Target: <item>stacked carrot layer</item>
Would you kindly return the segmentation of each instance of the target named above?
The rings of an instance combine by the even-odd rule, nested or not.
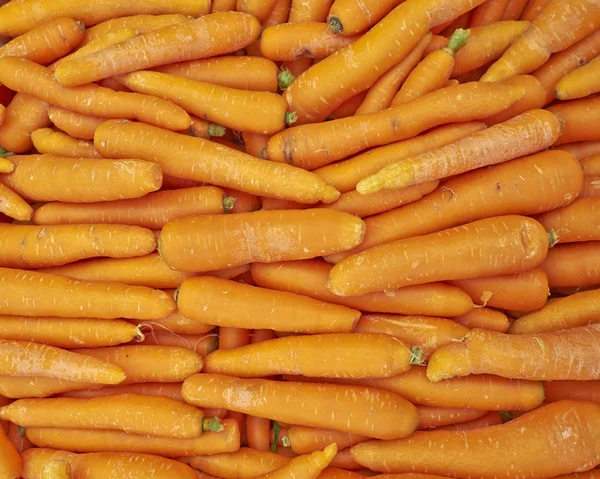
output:
[[[0,479],[244,478],[349,479],[370,476],[392,479],[600,478],[600,390],[600,3],[596,0],[210,0],[122,2],[10,0],[0,12],[0,166]]]

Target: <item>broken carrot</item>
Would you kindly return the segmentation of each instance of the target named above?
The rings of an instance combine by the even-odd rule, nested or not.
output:
[[[102,158],[95,148],[93,142],[74,138],[65,133],[48,128],[40,128],[31,133],[31,138],[34,147],[39,154],[50,154],[58,156],[63,156],[77,158]]]

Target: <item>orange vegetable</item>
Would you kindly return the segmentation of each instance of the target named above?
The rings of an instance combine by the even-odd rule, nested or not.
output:
[[[547,275],[550,289],[565,287],[580,287],[594,286],[600,284],[600,241],[585,242],[557,245],[549,251],[547,257],[540,266]]]
[[[503,20],[518,20],[521,16],[530,0],[510,0],[503,15]]]
[[[336,34],[350,35],[364,32],[377,23],[402,2],[398,0],[390,0],[362,2],[355,0],[335,0],[332,5],[327,20],[329,26],[332,32]]]
[[[41,128],[31,132],[31,139],[36,150],[41,154],[50,154],[58,156],[63,156],[77,158],[102,158],[95,148],[92,142],[75,138],[59,131],[52,130],[51,128]]]
[[[419,413],[419,421],[418,430],[434,429],[439,427],[462,423],[480,418],[486,414],[486,411],[460,408],[444,408],[419,405],[417,409]]]
[[[469,328],[480,328],[503,333],[507,332],[509,328],[509,321],[506,315],[498,311],[483,307],[475,308],[465,315],[453,318],[457,322]]]
[[[595,197],[600,195],[600,177],[590,176],[586,176],[584,179],[584,185],[583,190],[580,197]]]
[[[485,119],[485,123],[490,126],[515,118],[516,116],[527,112],[531,110],[535,110],[543,107],[545,100],[545,91],[542,85],[534,76],[528,75],[519,75],[508,79],[503,82],[506,85],[510,85],[523,88],[526,92],[525,96],[511,105],[510,107],[503,111],[493,115]]]
[[[551,230],[556,234],[556,241],[562,243],[600,240],[600,198],[596,197],[579,198],[567,206],[537,216],[537,219],[546,229]]]
[[[322,22],[326,21],[328,13],[334,0],[292,0],[288,22],[307,21],[313,21]]]
[[[473,10],[470,22],[470,27],[479,27],[489,25],[501,20],[510,0],[488,0]]]
[[[102,387],[100,385],[91,383],[66,380],[40,376],[16,376],[0,375],[0,393],[6,397],[17,398],[45,397],[70,391],[81,389],[90,389]]]
[[[161,396],[184,402],[181,393],[181,383],[140,383],[138,384],[111,386],[104,386],[99,388],[76,390],[65,392],[57,396],[61,397],[90,398],[104,396],[109,396],[127,393],[132,393],[153,396]]]
[[[532,21],[536,19],[549,2],[551,0],[530,0],[527,5],[522,14],[521,19],[528,21]]]
[[[472,420],[461,423],[444,426],[437,428],[437,430],[444,430],[448,431],[459,432],[502,424],[502,417],[499,413],[494,411],[490,411],[483,416],[477,419]]]
[[[367,436],[311,427],[295,425],[289,428],[285,441],[288,442],[293,452],[297,454],[307,454],[323,448],[327,445],[333,443],[337,444],[338,449],[342,450],[363,441],[369,439]]]
[[[366,97],[369,91],[364,91],[355,95],[347,100],[331,112],[331,113],[328,117],[329,120],[344,118],[354,115]]]
[[[21,477],[22,465],[22,460],[20,455],[6,435],[3,428],[0,427],[0,474],[8,479],[18,478]]]
[[[13,171],[14,169],[14,165],[8,158],[1,156],[3,154],[0,154],[0,173],[9,173]],[[11,155],[7,153],[9,157]]]
[[[15,153],[27,153],[33,146],[31,136],[32,132],[40,128],[45,128],[51,124],[48,115],[48,104],[32,96],[21,94],[17,94],[6,108],[5,113],[4,120],[0,125],[0,146],[9,151]]]
[[[584,172],[584,176],[588,176],[595,177],[600,176],[600,155],[596,155],[589,158],[580,161]]]
[[[586,381],[564,380],[566,381],[548,381],[544,382],[545,398],[545,402],[551,402],[560,401],[566,399],[581,400],[600,403],[600,381],[596,380]]]
[[[567,143],[600,139],[600,133],[596,126],[600,124],[600,107],[600,96],[592,96],[592,97],[576,100],[561,102],[547,108],[547,110],[555,114],[563,124],[562,133],[559,139],[555,142],[555,146]]]
[[[7,436],[15,448],[19,453],[31,448],[35,446],[29,441],[25,435],[25,428],[18,426],[13,423],[9,423],[9,429],[7,433]]]
[[[0,213],[4,214],[8,217],[20,221],[27,221],[31,219],[33,212],[32,207],[20,196],[11,189],[0,183]]]
[[[337,453],[338,449],[335,444],[330,444],[322,451],[316,451],[309,454],[292,458],[288,463],[273,471],[257,476],[257,479],[284,479],[290,477],[294,477],[300,479],[316,479],[320,474],[333,460]]]
[[[75,112],[58,107],[50,105],[48,109],[48,115],[52,123],[59,129],[71,136],[75,138],[86,140],[94,140],[95,129],[108,119]]]

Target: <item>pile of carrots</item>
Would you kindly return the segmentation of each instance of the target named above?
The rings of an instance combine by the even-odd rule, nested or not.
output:
[[[102,0],[9,0],[0,11],[0,479],[252,479],[394,479],[600,479],[600,4],[599,0]]]

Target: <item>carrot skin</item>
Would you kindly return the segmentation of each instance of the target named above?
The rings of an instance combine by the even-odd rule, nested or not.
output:
[[[600,140],[600,134],[597,128],[600,123],[600,96],[590,96],[592,97],[562,102],[560,102],[547,108],[547,110],[555,114],[560,119],[563,124],[562,132],[560,138],[553,144],[556,146],[567,143],[594,140]]]
[[[260,451],[252,448],[242,447],[234,452],[215,455],[205,455],[186,458],[186,462],[195,468],[209,474],[218,474],[223,477],[231,479],[250,479],[262,474],[270,472],[288,463],[290,459],[283,455],[266,451]]]
[[[104,118],[71,111],[56,106],[50,105],[48,111],[48,115],[54,126],[71,136],[75,138],[86,140],[93,140],[95,131],[107,118]]]
[[[5,110],[4,122],[0,125],[0,145],[7,150],[17,154],[26,153],[33,147],[31,136],[32,132],[40,128],[48,127],[51,123],[48,116],[48,104],[32,96],[17,93]]]
[[[20,221],[28,221],[32,218],[33,211],[32,207],[20,196],[11,189],[0,183],[0,212],[10,218]]]
[[[523,88],[526,92],[525,96],[511,105],[510,107],[503,111],[489,117],[484,120],[489,127],[511,119],[530,110],[541,109],[545,103],[545,91],[542,84],[533,75],[519,75],[506,80],[502,83]]]
[[[50,154],[58,156],[63,156],[75,158],[102,158],[95,148],[92,142],[74,138],[64,133],[47,128],[40,128],[31,133],[31,138],[34,148],[41,154]]]
[[[549,250],[548,254],[545,260],[541,263],[540,268],[544,270],[548,278],[548,282],[550,289],[566,287],[575,287],[580,288],[594,286],[600,284],[600,241],[591,241],[589,242],[581,242],[558,245]]]
[[[471,329],[474,328],[481,328],[502,333],[506,333],[510,326],[509,321],[506,315],[498,311],[488,308],[482,307],[480,308],[475,308],[465,315],[453,318],[457,322]]]
[[[588,197],[586,198],[579,198],[569,205],[540,215],[536,218],[546,229],[551,230],[557,235],[557,242],[562,243],[589,241],[595,241],[600,240],[600,198],[596,197]]]
[[[588,381],[564,380],[566,381],[544,381],[545,402],[554,402],[568,399],[575,400],[579,400],[600,403],[600,381],[596,380]]]
[[[44,397],[51,396],[69,391],[93,389],[102,387],[102,385],[84,382],[65,380],[40,376],[14,376],[0,375],[0,393],[4,396],[12,398],[21,398]]]
[[[481,418],[487,412],[473,409],[455,408],[443,408],[427,406],[417,406],[417,410],[419,411],[419,423],[418,430],[436,429],[439,427],[458,424],[469,421]]]
[[[329,26],[333,32],[337,34],[350,35],[364,32],[377,23],[402,2],[398,0],[385,0],[378,2],[361,3],[354,0],[335,0],[329,11],[328,20]]]

